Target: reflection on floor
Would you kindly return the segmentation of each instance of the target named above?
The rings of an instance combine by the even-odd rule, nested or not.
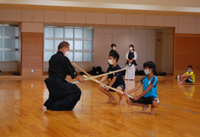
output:
[[[112,93],[117,99],[110,104],[106,104],[107,97],[98,91],[98,85],[90,81],[76,84],[82,89],[82,97],[73,111],[47,111],[43,105],[48,96],[48,91],[43,81],[45,79],[24,79],[22,80],[0,80],[0,137],[14,136],[35,137],[43,136],[61,137],[65,136],[76,137],[90,137],[97,136],[95,137],[112,136],[122,136],[155,137],[179,137],[200,136],[200,129],[200,84],[191,85],[184,85],[180,86],[176,84],[176,80],[165,80],[159,81],[158,94],[161,105],[156,110],[156,116],[149,115],[150,108],[149,107],[144,115],[138,112],[142,109],[139,107],[135,107],[127,105],[124,97],[123,101],[123,105],[116,105],[118,98],[117,93]],[[132,89],[140,81],[126,81],[126,91]],[[142,92],[142,88],[137,92],[135,93],[136,95]],[[200,79],[195,82],[200,83]]]

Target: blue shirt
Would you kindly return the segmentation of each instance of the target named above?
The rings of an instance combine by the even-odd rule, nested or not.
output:
[[[111,78],[112,80],[115,75],[117,78],[113,85],[114,86],[125,85],[124,81],[122,77],[122,71],[116,73],[113,73],[111,76]],[[121,67],[117,64],[113,69],[112,65],[111,64],[107,70],[107,73],[111,71],[115,71],[121,69]]]
[[[147,89],[149,85],[153,85],[152,89],[147,93],[142,97],[154,97],[158,98],[157,93],[158,80],[156,76],[152,77],[154,78],[148,79],[148,76],[147,75],[143,77],[140,81],[141,84],[143,84],[143,92]]]

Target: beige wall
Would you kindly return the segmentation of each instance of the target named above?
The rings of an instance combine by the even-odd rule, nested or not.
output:
[[[65,24],[70,24],[70,25],[74,24],[89,25],[93,26],[94,25],[121,25],[137,27],[142,26],[146,26],[167,27],[176,27],[175,32],[178,33],[199,34],[200,34],[200,17],[179,16],[175,16],[153,15],[148,15],[124,14],[102,13],[97,13],[75,12],[53,11],[26,10],[18,10],[4,9],[0,9],[0,21],[7,22],[21,22],[44,23],[52,25],[53,23],[60,24],[60,23]]]
[[[132,44],[135,46],[135,49],[138,55],[138,57],[137,61],[138,65],[137,68],[139,69],[143,69],[142,65],[145,61],[150,60],[154,61],[154,50],[155,34],[155,30],[139,29],[127,29],[109,28],[105,28],[97,27],[99,28],[94,28],[94,58],[93,62],[89,62],[83,63],[77,62],[76,64],[83,68],[83,69],[87,71],[91,70],[93,66],[101,66],[104,71],[106,71],[108,67],[108,56],[109,52],[111,49],[110,47],[113,42],[117,45],[117,51],[120,55],[119,64],[121,67],[125,67],[126,58],[125,57],[126,54],[129,50],[129,45]],[[48,62],[44,62],[44,71],[48,71]]]
[[[125,67],[126,58],[126,54],[129,50],[129,45],[132,44],[134,45],[138,56],[137,61],[138,65],[137,68],[139,69],[143,69],[142,65],[145,61],[150,60],[154,61],[154,50],[155,30],[139,29],[130,29],[110,28],[95,28],[94,31],[94,66],[98,65],[102,66],[103,70],[106,70],[108,66],[108,55],[111,48],[110,47],[111,44],[114,43],[117,45],[117,51],[120,55],[119,64],[121,67]]]
[[[162,57],[162,61],[161,68],[162,72],[166,72],[167,73],[173,74],[173,55],[174,39],[174,29],[172,28],[167,28],[163,29],[158,29],[154,31],[157,32],[162,32],[162,55],[161,59]]]
[[[36,23],[26,22],[22,22],[21,25],[21,32],[28,32],[39,33],[43,33],[44,29],[44,24],[42,23]]]
[[[19,67],[18,69],[18,61],[0,61],[0,70],[3,72],[14,72],[18,71]]]
[[[0,22],[16,22],[22,24],[21,31],[26,32],[43,32],[43,28],[44,24],[51,25],[57,24],[66,25],[76,25],[74,26],[84,25],[91,26],[95,28],[94,39],[94,63],[78,63],[83,69],[88,70],[94,65],[103,65],[103,69],[105,70],[107,66],[107,56],[110,49],[110,43],[116,43],[118,47],[118,50],[121,56],[119,63],[123,68],[125,59],[125,53],[127,52],[129,44],[134,44],[136,51],[138,54],[138,69],[142,69],[142,63],[147,60],[154,60],[154,45],[155,41],[154,36],[154,32],[150,30],[144,29],[137,29],[140,27],[147,27],[145,26],[156,28],[171,27],[175,27],[175,33],[200,34],[200,17],[178,16],[151,15],[122,14],[106,13],[98,13],[76,12],[54,11],[30,10],[0,9]],[[172,39],[170,34],[166,34],[166,43],[169,42],[167,39]],[[47,71],[47,62],[44,66],[44,70]],[[120,29],[112,28],[110,27],[112,26],[118,27]],[[127,29],[122,29],[120,26],[127,27]],[[104,28],[100,28],[99,26],[108,26]],[[99,51],[100,48],[101,50],[103,45],[103,50]],[[172,50],[168,52],[172,54]],[[103,56],[103,59],[98,59]],[[166,69],[169,70],[171,73],[171,69]]]

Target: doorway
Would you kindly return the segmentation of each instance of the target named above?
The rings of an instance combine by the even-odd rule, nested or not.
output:
[[[155,57],[156,69],[157,73],[162,72],[162,45],[163,39],[162,41],[163,36],[163,32],[156,32],[156,52],[154,53],[156,53]]]

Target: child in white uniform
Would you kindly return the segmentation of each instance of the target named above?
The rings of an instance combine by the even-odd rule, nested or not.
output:
[[[130,51],[128,53],[127,51],[126,57],[126,61],[127,59],[126,65],[128,65],[127,69],[126,70],[125,79],[130,79],[134,80],[135,78],[135,66],[137,66],[136,60],[137,58],[137,54],[134,49],[134,45],[130,45],[129,47]]]

